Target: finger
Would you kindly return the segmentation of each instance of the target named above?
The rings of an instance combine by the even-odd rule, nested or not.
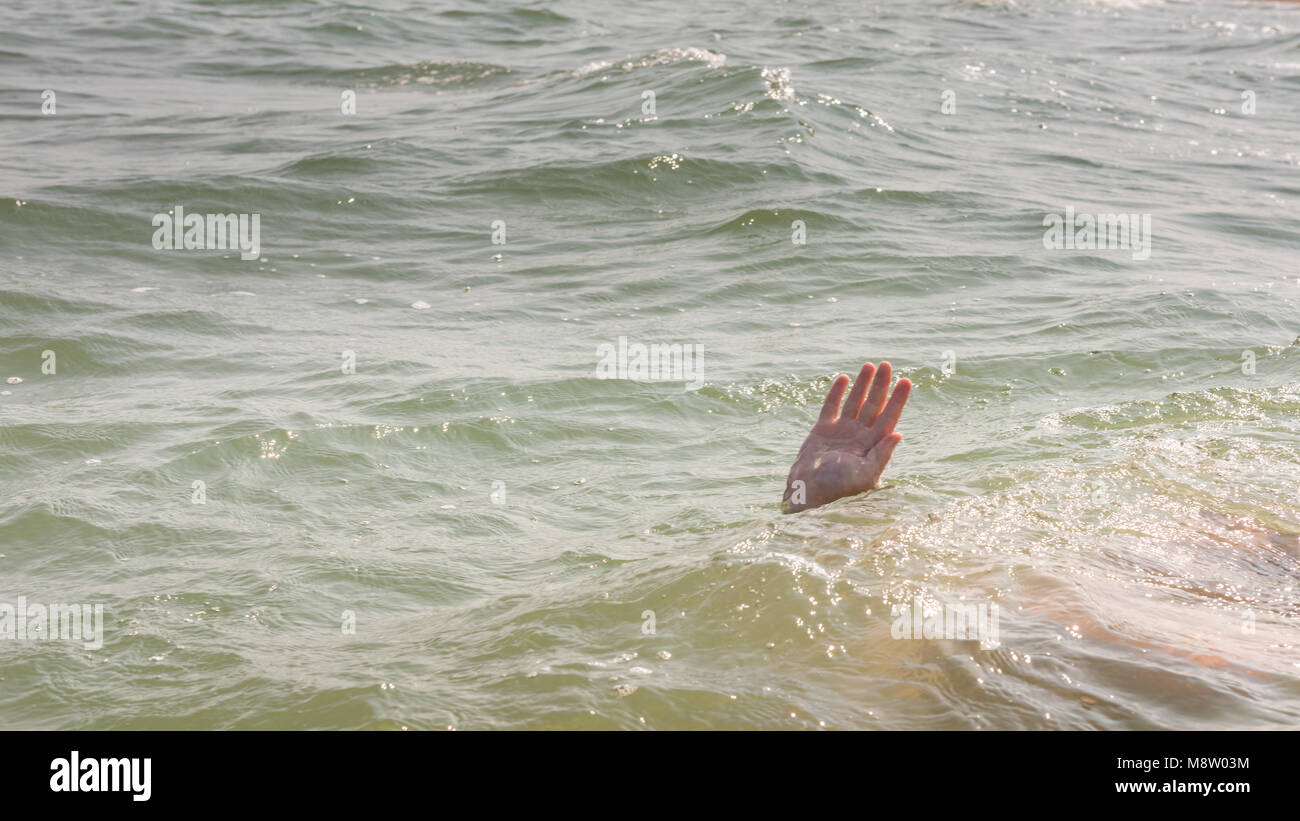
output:
[[[836,417],[849,382],[849,378],[843,374],[839,374],[835,378],[824,401],[820,414],[819,421],[834,421]]]
[[[877,369],[870,390],[858,418],[864,425],[871,425],[879,414],[884,404],[892,375],[892,369],[890,363],[882,360]]]
[[[892,433],[878,442],[867,454],[867,459],[870,463],[873,476],[872,487],[878,486],[880,477],[888,463],[897,445],[902,439],[902,434]]]
[[[890,434],[900,417],[913,385],[907,378],[902,378],[895,387],[891,396],[885,407],[873,424],[873,428],[882,435]]]
[[[847,402],[844,407],[844,416],[855,419],[858,417],[874,373],[876,368],[871,364],[866,362],[862,367],[850,393]]]

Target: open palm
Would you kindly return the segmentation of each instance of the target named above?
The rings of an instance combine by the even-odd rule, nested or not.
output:
[[[788,476],[782,510],[789,513],[819,506],[839,498],[874,488],[902,436],[894,431],[911,389],[911,382],[903,377],[889,395],[892,370],[890,364],[882,361],[878,368],[868,363],[863,365],[846,402],[842,401],[850,380],[845,374],[838,375],[830,387],[817,422],[804,442]]]

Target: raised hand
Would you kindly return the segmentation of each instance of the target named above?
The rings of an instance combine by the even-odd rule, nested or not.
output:
[[[787,513],[818,507],[839,498],[874,488],[902,435],[893,431],[911,390],[910,380],[902,378],[889,396],[892,371],[890,364],[882,361],[877,369],[869,363],[863,365],[847,401],[842,402],[850,379],[842,373],[835,378],[823,404],[819,419],[804,442],[789,473],[781,509]]]

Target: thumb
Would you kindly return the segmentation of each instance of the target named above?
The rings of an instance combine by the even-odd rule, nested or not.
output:
[[[875,486],[888,463],[896,446],[903,439],[902,434],[894,432],[881,439],[873,446],[866,456],[872,477],[872,485]]]

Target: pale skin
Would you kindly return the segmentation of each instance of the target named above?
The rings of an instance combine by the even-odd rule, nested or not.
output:
[[[902,436],[894,430],[913,386],[907,378],[900,379],[890,395],[889,390],[892,373],[890,363],[882,361],[878,366],[864,364],[845,402],[850,377],[840,374],[834,379],[825,399],[818,420],[804,442],[790,470],[781,509],[791,513],[818,507],[840,498],[855,495],[877,487],[881,476]],[[1140,637],[1129,637],[1086,616],[1082,618],[1066,604],[1066,595],[1046,597],[1045,603],[1027,608],[1028,613],[1044,613],[1053,618],[1066,619],[1074,632],[1110,642],[1128,642],[1145,652],[1148,648],[1182,656],[1208,667],[1227,667],[1255,676],[1258,672],[1218,656],[1201,654]],[[1296,550],[1296,537],[1261,529],[1253,536],[1255,546],[1279,545],[1288,551]],[[802,481],[803,502],[795,501],[796,483]]]
[[[819,419],[804,442],[789,473],[781,508],[786,514],[817,507],[840,498],[857,494],[875,488],[902,435],[894,431],[912,386],[907,378],[900,379],[890,395],[891,365],[883,360],[878,367],[868,363],[863,365],[845,401],[850,379],[844,373],[836,376],[823,403]]]

